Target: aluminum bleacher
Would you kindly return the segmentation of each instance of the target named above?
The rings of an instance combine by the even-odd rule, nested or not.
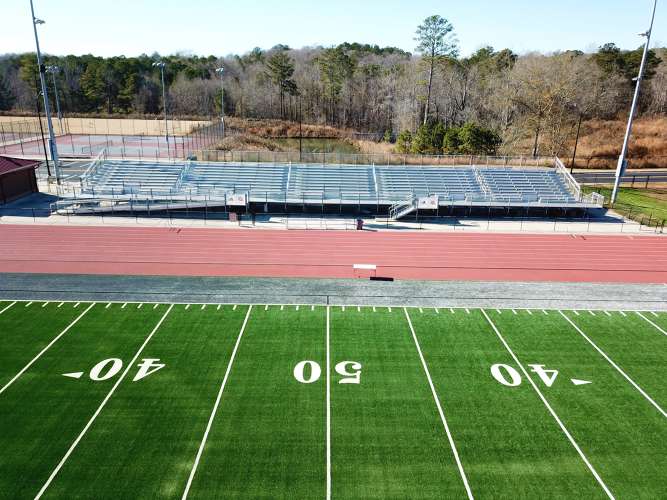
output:
[[[393,212],[405,214],[424,206],[420,200],[428,199],[439,207],[528,207],[590,208],[601,206],[600,197],[582,196],[580,188],[559,161],[555,160],[555,168],[533,167],[462,166],[452,167],[426,166],[317,165],[295,164],[241,164],[196,162],[154,163],[97,159],[81,178],[81,196],[102,199],[144,201],[148,203],[182,201],[205,202],[207,206],[228,206],[228,197],[242,195],[247,203],[276,203],[301,206],[348,205],[386,207],[403,207]]]

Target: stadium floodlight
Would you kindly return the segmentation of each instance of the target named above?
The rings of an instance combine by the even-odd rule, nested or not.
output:
[[[46,66],[46,71],[52,75],[54,88],[54,94],[55,96],[57,113],[59,122],[60,122],[61,130],[62,132],[62,115],[59,102],[59,98],[58,91],[57,87],[56,74],[60,72],[60,68],[54,65]]]
[[[37,59],[42,93],[43,98],[49,136],[49,148],[51,159],[54,165],[54,170],[57,184],[60,184],[60,167],[56,141],[53,129],[45,76],[46,69],[43,63],[39,42],[37,26],[45,23],[44,21],[35,17],[33,0],[30,0],[31,15],[36,46]]]
[[[614,186],[610,202],[612,206],[616,202],[621,181],[627,167],[627,156],[629,148],[629,143],[632,131],[634,117],[638,104],[641,88],[641,84],[644,77],[645,70],[648,53],[650,49],[650,42],[657,6],[657,0],[654,0],[653,10],[649,30],[639,35],[646,38],[644,49],[638,76],[635,80],[636,85],[628,122],[621,153],[618,160]]]
[[[161,78],[163,99],[164,117],[165,125],[165,135],[168,153],[168,157],[171,158],[170,151],[168,129],[168,119],[167,108],[166,89],[164,75],[164,70],[166,63],[162,61],[157,61],[152,64],[154,68],[155,67],[160,69],[161,74]]]
[[[222,136],[224,140],[225,134],[224,108],[224,67],[215,68],[215,72],[220,75],[221,85],[221,114],[222,132]]]

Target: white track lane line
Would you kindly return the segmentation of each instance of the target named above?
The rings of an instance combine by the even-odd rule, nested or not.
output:
[[[0,311],[0,315],[2,314],[16,304],[16,301],[13,302],[1,310]]]
[[[581,449],[540,390],[538,386],[536,385],[523,365],[507,343],[496,326],[483,308],[482,313],[506,349],[517,364],[530,384],[533,388],[561,429],[584,462],[602,488],[610,499],[614,499],[613,495],[597,472],[584,454]]]
[[[330,307],[327,305],[326,316],[326,411],[327,409],[326,417],[326,499],[331,500],[332,483],[331,468],[331,397],[330,374],[331,359],[330,356]]]
[[[167,310],[147,337],[125,369],[119,377],[97,409],[76,439],[51,474],[34,499],[36,500],[40,499],[53,480],[62,468],[67,460],[96,419],[112,396],[117,388],[122,383],[129,371],[135,368],[135,364],[144,349],[154,335],[160,327],[173,307],[173,303]]]
[[[654,327],[659,331],[665,335],[667,335],[667,331],[666,331],[658,325],[646,317],[640,312],[637,311],[636,314],[640,316],[643,319]]]
[[[210,416],[192,468],[182,497],[183,500],[187,498],[206,444],[207,439],[218,410],[223,393],[238,349],[252,310],[253,305],[250,305],[247,312],[238,336],[233,350],[215,402]]]
[[[55,343],[73,327],[96,303],[93,303],[73,321],[45,347],[29,362],[25,365],[21,371],[14,376],[7,384],[0,389],[0,395],[10,386],[24,373]]]
[[[561,311],[559,311],[560,313],[575,329],[587,342],[614,367],[634,388],[638,391],[667,419],[667,413],[638,385],[605,353],[585,334],[581,328],[580,328],[569,318]]]
[[[442,422],[460,474],[467,494],[468,498],[472,500],[473,496],[454,441],[442,408],[427,365],[410,318],[407,308],[404,308],[405,315],[419,356],[429,384],[434,400]]]

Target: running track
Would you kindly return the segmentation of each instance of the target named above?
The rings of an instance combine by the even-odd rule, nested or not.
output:
[[[606,282],[667,283],[667,238],[626,236],[521,235],[476,233],[358,232],[290,231],[153,228],[0,225],[0,272],[137,275],[303,277],[349,278],[354,276],[353,264],[374,264],[378,266],[378,275],[400,279],[433,280]]]

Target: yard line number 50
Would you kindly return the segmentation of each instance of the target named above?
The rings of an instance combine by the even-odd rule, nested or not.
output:
[[[305,384],[311,384],[316,382],[320,379],[322,371],[320,365],[314,361],[307,360],[299,362],[294,368],[293,373],[295,379],[299,382]],[[362,365],[355,361],[343,361],[336,364],[334,368],[336,373],[343,377],[337,382],[340,384],[360,384]]]

